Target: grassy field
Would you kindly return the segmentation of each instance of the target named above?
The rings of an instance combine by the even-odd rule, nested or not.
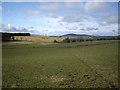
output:
[[[20,40],[24,41],[22,40],[26,41],[30,41],[36,43],[36,42],[43,43],[53,43],[55,41],[53,40],[61,41],[65,38],[61,38],[57,37],[58,38],[54,37],[42,36],[37,35],[33,35],[31,36],[14,36],[15,38],[15,40]]]
[[[34,43],[26,41],[19,41],[19,43],[14,42],[4,43],[3,44],[3,49],[2,54],[3,52],[3,58],[2,62],[3,70],[2,74],[3,76],[3,88],[109,88],[119,87],[118,86],[118,41],[97,41],[89,42],[69,43],[65,43],[53,44],[55,43],[49,44],[44,44],[44,45],[38,42],[34,44]]]
[[[42,45],[46,45],[53,44],[54,43],[55,45],[54,40],[56,40],[58,42],[62,42],[64,38],[56,37],[40,36],[38,35],[34,35],[30,36],[14,36],[14,39],[17,41],[13,41],[5,42],[3,43],[4,47],[6,45],[19,45],[23,44],[21,45],[29,44],[33,44],[31,45],[35,44],[36,47],[36,44],[39,45],[37,44]]]

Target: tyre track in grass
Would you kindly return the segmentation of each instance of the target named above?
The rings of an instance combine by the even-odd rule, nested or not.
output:
[[[81,61],[81,63],[85,65],[87,67],[94,73],[98,76],[102,78],[105,82],[109,83],[110,87],[109,85],[109,88],[118,88],[118,85],[114,82],[110,80],[105,77],[104,76],[104,75],[98,72],[93,68],[95,67],[93,67],[89,64],[80,58],[79,55],[75,55],[76,59],[80,61]]]

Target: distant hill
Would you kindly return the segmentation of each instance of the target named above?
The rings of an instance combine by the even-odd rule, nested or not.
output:
[[[62,35],[61,37],[66,38],[78,38],[89,39],[93,39],[93,36],[84,34],[64,34],[66,35]]]
[[[59,37],[68,38],[76,38],[87,39],[91,39],[104,38],[118,38],[118,36],[96,36],[84,34],[66,34]]]

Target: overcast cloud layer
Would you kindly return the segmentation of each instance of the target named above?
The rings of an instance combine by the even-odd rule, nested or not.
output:
[[[81,2],[77,3],[69,2],[61,2],[57,3],[51,2],[47,3],[49,2],[32,2],[12,3],[7,2],[2,4],[2,9],[0,9],[3,13],[2,16],[3,16],[2,27],[3,25],[2,30],[4,32],[28,32],[32,34],[45,35],[51,36],[52,35],[61,35],[71,33],[80,34],[99,35],[109,36],[118,35],[118,3],[116,2]]]

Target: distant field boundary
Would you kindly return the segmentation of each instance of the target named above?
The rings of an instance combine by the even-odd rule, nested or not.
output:
[[[71,46],[73,45],[63,46],[44,46],[41,48],[74,48],[81,47],[94,46],[103,45],[112,44],[119,43],[118,40],[117,42],[103,43],[97,43],[93,44],[95,43],[91,44],[87,44],[79,45]],[[19,46],[30,45],[28,44],[19,44],[15,45],[2,45],[2,49],[3,47],[14,46],[12,47],[16,46]],[[32,46],[30,47],[18,47],[21,48],[40,48],[40,46]],[[10,49],[10,48],[9,47],[9,49]]]
[[[70,46],[65,46],[65,48],[74,48],[79,47],[90,46],[94,46],[101,45],[110,44],[119,43],[117,42],[112,42],[108,43],[104,43],[92,44],[86,44],[82,45]]]

